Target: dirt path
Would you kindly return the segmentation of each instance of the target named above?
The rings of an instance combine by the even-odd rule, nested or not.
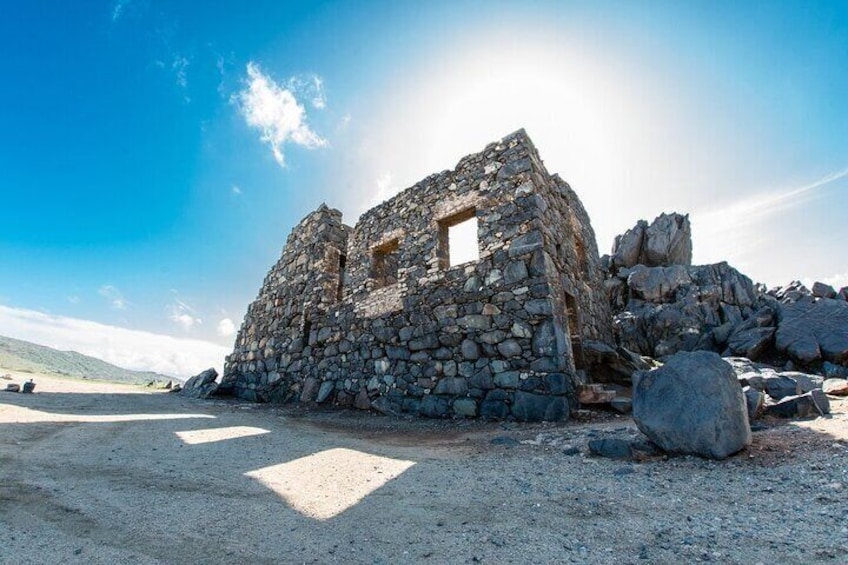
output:
[[[726,563],[848,563],[848,420],[845,402],[834,403],[835,416],[787,425],[773,425],[755,433],[755,444],[746,452],[721,463],[685,457],[636,464],[585,456],[586,441],[594,437],[635,434],[632,420],[609,415],[586,422],[537,425],[424,422],[336,412],[313,414],[272,406],[188,400],[175,395],[110,384],[37,378],[36,395],[0,394],[0,563],[468,563],[673,563],[707,561]],[[567,456],[569,446],[583,450]]]

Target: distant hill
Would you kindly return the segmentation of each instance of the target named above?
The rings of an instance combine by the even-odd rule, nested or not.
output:
[[[141,372],[121,368],[101,360],[72,351],[62,351],[28,342],[7,337],[0,336],[0,375],[5,371],[13,371],[27,373],[40,373],[130,384],[147,384],[153,381],[166,382],[170,380],[181,381],[175,378],[153,372]]]

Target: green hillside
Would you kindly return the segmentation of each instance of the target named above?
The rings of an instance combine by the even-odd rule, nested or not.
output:
[[[26,373],[39,373],[131,384],[147,384],[153,381],[166,382],[170,380],[176,381],[181,380],[153,372],[141,372],[124,369],[98,359],[72,351],[61,351],[48,347],[7,337],[0,336],[0,372],[11,371]]]

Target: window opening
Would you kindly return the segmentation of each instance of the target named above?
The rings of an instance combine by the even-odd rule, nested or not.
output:
[[[372,270],[371,277],[376,283],[375,288],[380,288],[392,285],[398,282],[399,254],[399,240],[395,239],[378,247],[373,250],[372,259]]]
[[[475,208],[471,208],[440,221],[439,226],[439,248],[438,253],[440,266],[444,269],[472,261],[479,260],[478,221]]]
[[[582,339],[580,331],[579,314],[577,303],[574,296],[566,291],[565,296],[566,313],[569,337],[576,370],[584,368],[582,344]]]
[[[308,345],[312,326],[311,321],[306,313],[304,313],[304,318],[302,336],[302,342],[304,346]]]
[[[342,253],[339,256],[338,274],[337,293],[336,299],[341,302],[343,296],[346,261],[346,254]]]

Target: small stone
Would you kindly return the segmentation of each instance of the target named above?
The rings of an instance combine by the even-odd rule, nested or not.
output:
[[[492,445],[500,445],[510,447],[520,445],[519,441],[513,438],[506,436],[498,436],[492,439],[488,442]]]
[[[474,341],[469,339],[465,339],[461,344],[461,351],[462,355],[465,359],[473,361],[478,359],[480,356],[480,348],[479,344]]]
[[[523,351],[521,347],[515,339],[509,339],[502,342],[497,345],[497,350],[503,357],[508,358],[516,357],[521,355]]]
[[[830,395],[839,396],[848,396],[848,380],[840,378],[830,378],[825,380],[822,386],[823,392]]]
[[[631,451],[630,442],[626,440],[614,438],[607,438],[603,439],[590,440],[588,444],[589,450],[591,454],[601,457],[617,459],[631,459]]]

